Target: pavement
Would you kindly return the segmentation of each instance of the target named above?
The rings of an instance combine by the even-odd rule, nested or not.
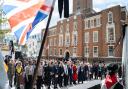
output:
[[[65,87],[61,88],[58,87],[58,89],[89,89],[89,88],[99,84],[101,84],[101,80],[93,80],[91,81],[86,81],[82,84],[79,84]],[[45,86],[41,89],[47,89]],[[52,89],[54,89],[52,85],[51,88]],[[15,89],[15,87],[14,87],[10,89]],[[92,89],[94,89],[93,87]]]

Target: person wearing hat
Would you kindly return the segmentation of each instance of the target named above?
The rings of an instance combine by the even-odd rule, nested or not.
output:
[[[108,73],[106,77],[102,82],[101,89],[123,89],[123,86],[119,81],[117,77],[118,67],[118,65],[114,63],[110,64],[107,66]]]

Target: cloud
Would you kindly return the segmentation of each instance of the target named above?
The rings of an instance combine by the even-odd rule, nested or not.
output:
[[[95,8],[93,9],[97,12],[100,12],[101,10],[101,8]]]
[[[43,21],[41,21],[33,30],[31,34],[31,35],[35,35],[36,34],[41,33],[42,29],[46,27],[46,23],[45,20]]]
[[[114,3],[109,5],[106,7],[108,8],[112,7],[120,4]]]
[[[93,0],[93,4],[96,5],[100,5],[106,3],[107,3],[111,0]]]
[[[113,6],[120,5],[120,6],[127,6],[126,3],[128,4],[128,1],[125,2],[125,0],[123,1],[123,0],[114,1],[114,2],[112,2],[107,5],[107,8],[113,7]],[[125,3],[124,2],[125,2]]]

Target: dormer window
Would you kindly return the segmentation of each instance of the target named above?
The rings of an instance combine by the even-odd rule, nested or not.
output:
[[[80,1],[78,0],[77,3],[77,11],[80,11]]]
[[[108,23],[111,23],[109,24],[113,23],[113,14],[114,13],[110,12],[108,14]]]

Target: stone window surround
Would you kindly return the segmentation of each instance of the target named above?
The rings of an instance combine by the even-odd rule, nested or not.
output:
[[[109,49],[110,46],[113,47],[114,50],[114,46],[115,45],[108,45],[108,49],[107,52],[108,50],[108,55],[106,56],[110,57],[114,57],[114,51],[113,52],[113,56],[110,56]]]
[[[98,38],[99,34],[98,36],[99,32],[97,31],[93,31],[93,42],[97,42],[99,41]],[[95,40],[95,36],[94,36],[96,33],[97,37],[96,41]]]
[[[89,18],[87,18],[84,20],[84,23],[85,23],[85,29],[96,28],[96,27],[100,27],[101,26],[101,15],[96,15],[97,16],[89,17]],[[96,19],[96,26],[94,25],[94,20]],[[90,22],[90,27],[88,28],[88,21]],[[100,19],[100,20],[99,19]],[[90,21],[89,20],[90,20]],[[93,23],[92,23],[93,22]]]
[[[93,46],[93,57],[98,57],[99,51],[98,47],[99,48],[98,46]],[[97,53],[96,54],[98,55],[95,55],[94,50],[95,47],[97,47]]]
[[[89,46],[87,45],[88,46],[84,46],[84,55],[85,57],[89,57]]]
[[[109,43],[115,43],[116,42],[115,31],[115,23],[111,23],[113,24],[107,24],[106,29],[106,38],[107,36],[106,42]],[[109,39],[108,36],[109,38],[108,33],[108,28],[113,28],[114,32],[114,40],[110,42],[108,39]]]
[[[85,32],[84,35],[84,43],[89,43],[89,32]],[[87,41],[86,39],[87,36]]]

